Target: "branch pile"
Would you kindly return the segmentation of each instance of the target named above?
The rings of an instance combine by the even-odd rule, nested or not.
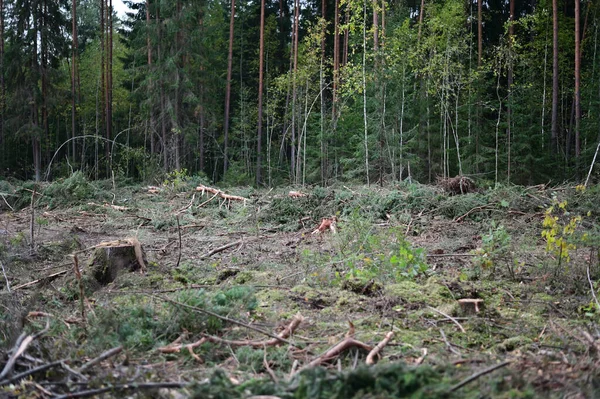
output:
[[[464,176],[457,176],[452,178],[438,178],[438,185],[442,187],[445,191],[453,195],[465,194],[475,192],[478,190],[473,180],[468,177]]]

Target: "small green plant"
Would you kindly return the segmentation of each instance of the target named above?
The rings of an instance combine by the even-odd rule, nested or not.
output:
[[[476,264],[483,269],[491,269],[491,274],[494,275],[497,264],[504,263],[511,278],[515,278],[515,265],[518,265],[512,255],[511,241],[511,237],[503,225],[497,225],[495,221],[492,221],[491,227],[488,233],[482,237],[482,247],[476,250]]]
[[[336,250],[334,254],[316,254],[308,250],[303,253],[306,263],[312,265],[321,265],[318,269],[308,273],[317,280],[329,284],[340,284],[344,281],[356,279],[361,281],[378,280],[383,282],[388,281],[398,281],[415,278],[428,270],[425,252],[419,248],[415,248],[406,240],[402,231],[398,228],[392,228],[377,232],[369,219],[362,217],[356,209],[351,213],[349,221],[338,224],[340,232],[336,237]],[[333,267],[332,275],[328,275],[328,267]]]
[[[170,188],[173,191],[180,191],[185,188],[190,177],[188,173],[187,169],[184,168],[179,170],[175,170],[166,174],[165,180],[163,182],[163,186]]]
[[[555,200],[553,205],[547,208],[545,212],[545,216],[543,224],[542,236],[546,241],[546,252],[555,255],[558,259],[559,267],[562,261],[566,263],[570,263],[570,252],[576,250],[577,246],[574,240],[577,227],[582,223],[582,215],[577,215],[571,216],[567,209],[568,201],[559,202]],[[586,235],[581,236],[585,240]]]

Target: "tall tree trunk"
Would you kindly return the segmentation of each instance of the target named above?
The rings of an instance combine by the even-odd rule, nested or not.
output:
[[[113,72],[112,74],[113,66],[113,13],[112,0],[109,0],[107,7],[107,80],[107,139],[110,140],[113,138],[112,98],[113,84]],[[112,170],[112,154],[109,154],[109,172]]]
[[[419,16],[418,35],[417,42],[420,43],[420,41],[422,29],[423,20],[424,16],[424,12],[425,0],[421,0],[421,4],[419,12]],[[480,1],[482,0],[478,0]]]
[[[4,74],[4,4],[3,0],[0,0],[0,167],[4,166],[5,152],[4,122],[5,87]]]
[[[321,49],[320,72],[320,99],[321,111],[320,130],[321,128],[320,137],[320,164],[321,184],[326,185],[327,174],[326,172],[327,168],[326,141],[324,136],[325,128],[325,101],[324,97],[325,83],[325,71],[324,71],[326,59],[326,30],[327,26],[326,17],[326,0],[322,0],[321,9],[322,26],[321,33]]]
[[[553,18],[553,74],[552,97],[551,128],[551,147],[553,152],[558,153],[558,118],[559,96],[559,53],[558,36],[559,32],[558,21],[558,0],[552,0]]]
[[[48,53],[49,51],[48,46],[47,23],[48,9],[47,0],[43,0],[42,13],[40,13],[40,27],[41,49],[41,72],[42,94],[42,120],[43,136],[41,141],[42,149],[44,152],[45,163],[49,161],[49,126],[48,103],[48,88],[49,84],[48,69]]]
[[[333,66],[333,91],[332,114],[334,130],[336,125],[337,111],[339,76],[339,57],[340,53],[339,42],[340,44],[339,37],[340,34],[339,29],[339,0],[335,0],[334,23],[334,43]]]
[[[148,73],[151,77],[152,71],[152,47],[150,35],[151,18],[150,7],[150,0],[146,0],[146,14],[147,44],[147,59]],[[150,127],[149,131],[150,139],[150,153],[153,154],[155,153],[155,127],[154,102],[150,99]],[[148,90],[147,92],[148,98],[152,98],[152,94],[153,84],[152,78],[149,78]]]
[[[363,103],[364,132],[365,165],[366,179],[367,185],[370,185],[369,172],[368,129],[367,114],[367,107],[366,103],[367,99],[366,88],[366,15],[367,17],[366,8],[366,0],[364,0],[363,5],[363,40],[362,75]]]
[[[265,11],[265,0],[261,0],[260,32],[259,57],[259,78],[258,101],[258,110],[257,147],[256,170],[256,183],[258,187],[262,182],[261,166],[262,159],[261,155],[262,149],[263,107],[264,64],[264,33]]]
[[[76,140],[74,140],[76,133],[76,82],[77,70],[78,56],[77,19],[77,15],[76,8],[77,0],[72,0],[72,62],[71,85],[71,116],[72,120],[71,123],[72,149],[72,159],[75,160],[76,154]]]
[[[162,75],[160,75],[158,81],[160,96],[160,107],[159,116],[161,124],[162,149],[163,155],[163,167],[165,171],[169,171],[169,166],[168,162],[169,158],[168,153],[169,146],[168,143],[167,130],[166,126],[165,97],[164,87]],[[157,0],[155,14],[157,33],[157,62],[159,66],[162,61],[162,31],[160,18],[161,2]]]
[[[379,49],[379,31],[378,10],[378,0],[372,0],[373,10],[373,48],[376,54]]]
[[[347,65],[348,61],[349,36],[349,30],[348,26],[350,18],[349,9],[347,5],[346,6],[345,20],[346,27],[345,27],[343,36],[344,36],[343,48],[342,53],[343,53],[343,57],[341,61],[342,66],[343,66]]]
[[[506,133],[507,137],[507,179],[510,183],[511,173],[511,157],[512,123],[512,96],[513,74],[513,64],[512,60],[513,46],[512,44],[514,36],[514,24],[515,0],[509,0],[509,29],[508,33],[509,45],[509,57],[507,77],[507,89],[508,93],[507,110],[507,129]]]
[[[293,47],[293,64],[292,87],[292,114],[291,137],[291,153],[290,166],[291,174],[294,183],[298,183],[296,176],[296,127],[297,105],[297,81],[298,59],[298,47],[299,39],[298,41],[299,29],[299,0],[295,0],[294,11],[294,25],[293,29],[294,31],[293,38],[294,36]]]
[[[226,174],[228,167],[228,137],[230,120],[229,122],[230,105],[232,70],[232,60],[234,37],[235,6],[235,0],[231,0],[231,10],[229,32],[228,66],[227,73],[225,100],[224,130],[224,137],[223,154],[224,158],[223,175]],[[281,3],[280,8],[281,10]]]
[[[105,24],[105,0],[100,0],[100,45],[101,63],[100,67],[101,73],[101,89],[102,107],[101,105],[102,113],[102,130],[105,137],[107,136],[107,132],[106,121],[107,117],[106,108],[106,90],[107,84],[106,79],[105,44],[105,31],[106,33]],[[106,168],[106,172],[108,172],[108,163],[110,146],[107,140],[104,144]],[[99,168],[98,164],[95,168]]]
[[[575,0],[575,154],[577,162],[579,162],[580,152],[581,154],[580,134],[581,106],[580,79],[581,75],[581,49],[580,42],[581,38],[580,33],[580,0]]]
[[[483,44],[483,40],[482,35],[483,35],[482,12],[482,4],[483,0],[477,0],[478,25],[478,67],[481,67],[482,63]]]

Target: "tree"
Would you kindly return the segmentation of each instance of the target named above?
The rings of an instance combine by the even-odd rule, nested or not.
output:
[[[260,21],[260,31],[259,54],[259,77],[258,100],[258,121],[257,138],[256,171],[256,183],[258,187],[262,182],[262,174],[261,176],[262,160],[261,156],[262,150],[262,140],[263,118],[263,97],[264,75],[264,35],[265,13],[265,0],[261,0]]]
[[[559,96],[559,36],[558,13],[558,0],[552,0],[553,36],[553,51],[552,94],[551,128],[551,144],[552,150],[558,153],[559,150],[558,145],[558,118]]]
[[[232,72],[233,54],[234,32],[235,10],[235,0],[231,0],[230,26],[229,27],[229,43],[227,73],[227,78],[225,98],[224,134],[223,155],[224,159],[223,172],[225,176],[228,166],[228,150],[229,128],[229,114],[230,110],[231,88]]]

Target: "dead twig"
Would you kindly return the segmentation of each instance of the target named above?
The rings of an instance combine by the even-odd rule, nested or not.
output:
[[[6,385],[20,380],[33,374],[47,370],[53,367],[59,366],[64,363],[67,359],[64,359],[45,364],[37,367],[15,375],[5,380],[0,381],[0,386]]]
[[[79,268],[78,259],[76,254],[73,255],[74,265],[74,271],[76,278],[78,282],[80,293],[80,300],[82,320],[85,322],[86,321],[85,308],[85,299],[84,294],[85,296],[81,272]]]
[[[178,215],[182,213],[188,209],[191,208],[195,199],[195,194],[194,192],[191,200],[189,204],[184,207],[180,209],[175,212],[175,215]]]
[[[265,368],[265,369],[275,384],[277,384],[279,382],[277,377],[273,371],[270,367],[267,358],[267,354],[266,345],[264,348],[263,360],[263,364]]]
[[[39,283],[45,280],[51,279],[67,273],[69,271],[67,270],[63,270],[58,272],[57,272],[45,277],[40,278],[27,283],[26,283],[13,287],[13,291],[15,291],[21,289],[26,288]]]
[[[460,352],[453,348],[453,346],[448,340],[443,329],[440,329],[440,332],[443,339],[447,348],[453,353],[457,355],[457,356],[461,356]]]
[[[487,209],[491,209],[498,204],[487,204],[485,205],[484,205],[473,208],[461,216],[457,217],[452,221],[459,223],[465,218],[471,214],[475,212]]]
[[[427,348],[422,348],[422,356],[417,359],[416,358],[415,365],[421,365],[428,354],[428,352]]]
[[[373,365],[375,362],[375,356],[379,356],[379,352],[386,346],[391,339],[393,337],[394,333],[393,331],[389,331],[386,335],[383,340],[378,343],[369,353],[366,359],[366,364],[369,365]]]
[[[125,384],[120,384],[107,387],[73,392],[58,396],[55,396],[54,399],[66,399],[90,397],[103,394],[109,392],[117,392],[135,390],[142,390],[164,388],[183,388],[189,385],[189,383],[175,382],[154,382],[140,383],[132,382]]]
[[[208,258],[215,254],[226,250],[237,245],[241,245],[243,242],[243,240],[237,240],[239,241],[232,242],[217,248],[216,248],[201,256],[200,259],[203,259]]]
[[[80,367],[78,371],[80,373],[82,373],[91,367],[101,362],[102,361],[107,359],[118,354],[122,351],[123,347],[119,346],[106,351],[101,354],[97,357],[89,361]]]
[[[427,306],[429,309],[445,317],[455,323],[463,333],[466,333],[465,329],[463,327],[455,318],[444,313],[430,306]]]
[[[9,293],[11,292],[10,283],[5,270],[3,262],[0,259],[0,265],[2,269],[3,275],[5,279],[6,283],[7,290]],[[589,269],[588,270],[589,272]]]
[[[227,340],[217,337],[205,334],[204,333],[204,337],[208,340],[214,343],[220,343],[229,345],[234,346],[250,346],[256,348],[264,347],[269,346],[274,346],[281,343],[281,339],[285,339],[291,336],[304,319],[304,317],[299,313],[294,316],[292,320],[289,324],[281,333],[277,334],[277,338],[272,339],[264,341],[236,340]]]
[[[33,254],[35,251],[35,239],[34,235],[35,219],[35,210],[34,203],[36,193],[37,185],[34,185],[34,187],[32,193],[30,207],[31,216],[30,225],[30,252]]]
[[[176,213],[176,220],[178,235],[178,256],[176,266],[177,269],[179,267],[182,253],[182,239],[180,223],[179,218],[179,213]]]
[[[590,265],[593,255],[593,248],[590,252],[590,258],[589,262],[587,266],[587,278],[590,285],[591,291],[591,293],[596,304],[598,310],[600,310],[600,304],[596,295],[595,290],[590,274]]]
[[[0,380],[4,379],[13,369],[17,360],[25,351],[30,344],[35,340],[44,334],[48,331],[50,326],[49,319],[47,319],[45,328],[37,333],[33,335],[29,335],[23,338],[19,337],[15,346],[13,350],[13,353],[5,365],[0,375]]]
[[[450,388],[449,392],[453,392],[484,375],[488,374],[496,370],[509,365],[512,361],[506,361],[499,364],[490,367],[480,371],[467,378],[459,383]]]
[[[237,325],[260,333],[292,346],[296,345],[284,338],[278,336],[267,331],[261,329],[240,321],[223,316],[211,311],[179,302],[164,296],[148,293],[147,296],[171,303],[175,305],[212,316],[229,323]]]
[[[207,337],[204,337],[197,341],[189,344],[179,344],[183,337],[179,337],[176,341],[164,347],[158,348],[158,351],[162,353],[179,353],[183,348],[188,350],[193,349],[199,346],[208,341]]]
[[[334,358],[338,356],[343,352],[348,349],[354,347],[358,347],[370,353],[374,348],[350,337],[346,337],[341,341],[325,352],[300,369],[301,370],[318,366],[325,362]]]

